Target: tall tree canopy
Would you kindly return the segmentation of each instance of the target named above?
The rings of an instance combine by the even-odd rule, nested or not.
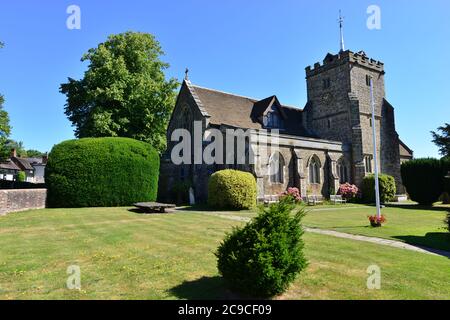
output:
[[[178,82],[174,79],[165,80],[164,70],[170,65],[160,60],[160,56],[164,55],[160,45],[153,35],[146,33],[128,32],[109,36],[106,42],[99,44],[97,48],[92,48],[82,57],[81,61],[90,61],[88,68],[82,80],[76,80],[69,78],[67,83],[61,85],[60,91],[67,96],[65,112],[75,128],[75,135],[80,138],[87,137],[121,136],[148,142],[161,152],[165,150],[166,144],[166,128],[175,103]]]
[[[445,123],[445,125],[438,128],[438,131],[442,132],[442,135],[437,132],[431,132],[433,139],[432,141],[439,147],[439,153],[444,157],[450,157],[450,125],[449,123]]]
[[[5,145],[8,155],[9,156],[10,155],[12,150],[15,149],[16,151],[17,156],[22,157],[28,157],[27,152],[22,141],[16,141],[12,139],[7,139]]]
[[[11,131],[11,127],[9,121],[9,117],[7,112],[3,107],[4,99],[3,95],[0,94],[0,161],[2,161],[6,159],[9,155],[9,150],[7,150],[6,144]],[[4,47],[2,42],[0,42],[0,43],[0,48]]]

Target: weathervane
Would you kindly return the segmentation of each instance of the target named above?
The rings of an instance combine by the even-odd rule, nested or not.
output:
[[[188,77],[189,70],[187,67],[185,70],[185,80],[189,80]]]
[[[342,17],[341,12],[341,10],[339,10],[339,19],[338,19],[340,30],[340,51],[345,51],[344,38],[343,31],[343,27],[344,17]]]

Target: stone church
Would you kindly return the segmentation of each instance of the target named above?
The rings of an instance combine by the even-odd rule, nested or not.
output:
[[[307,102],[303,109],[284,105],[274,95],[260,100],[193,85],[187,78],[183,81],[167,132],[168,148],[161,161],[160,200],[174,202],[180,193],[187,194],[187,189],[192,188],[197,202],[206,202],[208,178],[215,171],[230,168],[251,172],[257,181],[259,199],[285,191],[289,187],[298,187],[303,197],[310,194],[327,196],[338,189],[340,184],[349,182],[360,186],[364,176],[374,171],[372,126],[375,125],[376,131],[379,172],[394,176],[397,186],[397,193],[403,193],[404,189],[401,183],[400,163],[413,157],[413,152],[401,141],[395,128],[394,107],[385,99],[384,64],[369,57],[362,51],[356,53],[343,49],[337,54],[327,54],[322,63],[306,67]],[[175,129],[183,128],[192,133],[193,121],[201,121],[203,135],[213,128],[224,132],[228,129],[251,129],[271,139],[273,130],[277,128],[278,149],[272,153],[264,146],[254,145],[252,154],[253,161],[245,164],[195,163],[174,164],[170,156],[176,143],[170,140]],[[375,123],[372,123],[371,111],[370,78],[373,82],[375,107]],[[203,142],[203,149],[209,142]],[[280,170],[271,171],[274,167]]]

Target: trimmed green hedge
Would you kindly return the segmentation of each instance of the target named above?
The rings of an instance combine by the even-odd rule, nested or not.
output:
[[[255,297],[271,297],[283,293],[294,280],[299,273],[307,267],[307,261],[303,253],[304,244],[302,238],[303,231],[301,225],[301,220],[305,213],[303,207],[295,210],[295,206],[289,198],[284,198],[278,203],[272,204],[269,208],[260,207],[259,215],[242,228],[235,228],[232,233],[228,234],[217,250],[216,255],[218,259],[218,269],[229,287],[235,291]]]
[[[396,194],[396,189],[395,180],[393,176],[383,174],[379,174],[378,180],[379,182],[380,202],[385,203],[393,200]],[[362,186],[362,198],[365,203],[375,203],[376,199],[375,198],[375,177],[372,173],[371,175],[364,176]]]
[[[424,158],[422,159],[417,159],[405,162],[401,166],[402,181],[411,199],[423,205],[431,205],[438,200],[444,189],[444,184],[445,168],[444,170],[445,161],[429,158]]]
[[[52,207],[92,207],[125,206],[141,201],[155,201],[157,194],[157,190],[159,170],[159,155],[152,146],[146,143],[127,138],[86,138],[66,141],[54,146],[50,153],[45,173],[45,178],[48,189],[47,206]]]
[[[208,187],[208,205],[213,208],[218,209],[231,209],[236,210],[249,209],[256,206],[256,198],[257,192],[255,179],[252,174],[245,172],[234,170],[223,170],[215,173],[210,177]]]
[[[446,157],[441,159],[441,164],[444,177],[444,192],[447,192],[450,196],[450,157]]]

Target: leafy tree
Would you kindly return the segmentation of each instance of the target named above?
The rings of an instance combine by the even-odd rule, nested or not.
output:
[[[18,157],[27,157],[28,155],[26,150],[22,141],[16,141],[11,139],[7,139],[5,143],[5,148],[7,153],[7,157],[9,157],[11,150],[15,149]]]
[[[39,158],[45,156],[46,154],[47,153],[36,150],[32,149],[28,149],[30,150],[26,150],[27,157],[34,158]]]
[[[7,111],[3,109],[4,97],[0,93],[0,161],[5,159],[9,156],[9,152],[6,147],[6,143],[10,134],[11,130],[11,127],[9,123],[9,117]],[[4,43],[0,42],[0,43],[0,48],[2,48]]]
[[[442,134],[432,131],[431,132],[433,139],[432,141],[439,147],[439,153],[444,157],[450,157],[450,125],[449,123],[445,123],[445,125],[438,128],[438,131],[442,132]]]
[[[8,158],[10,156],[11,150],[15,149],[18,157],[41,157],[45,155],[46,153],[37,150],[31,149],[27,150],[24,145],[25,144],[21,141],[16,141],[12,139],[6,139],[3,145],[5,156],[4,158]]]
[[[128,32],[109,36],[106,42],[99,44],[97,48],[92,48],[82,57],[81,61],[90,61],[88,68],[82,80],[76,80],[69,78],[67,83],[61,85],[60,91],[67,96],[65,113],[75,128],[75,134],[78,138],[91,137],[119,136],[132,138],[150,143],[160,152],[164,151],[166,146],[166,128],[175,103],[178,82],[174,79],[165,80],[164,70],[170,66],[166,63],[161,61],[159,57],[164,54],[158,41],[149,33]]]

